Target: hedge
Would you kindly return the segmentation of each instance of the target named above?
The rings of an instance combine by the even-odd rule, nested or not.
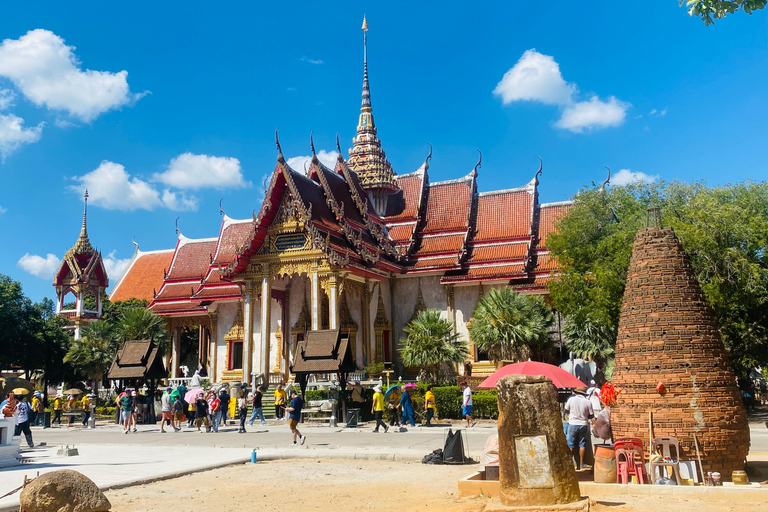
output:
[[[462,419],[461,411],[462,393],[458,386],[435,386],[432,391],[435,395],[438,418],[447,419]],[[498,419],[497,393],[495,389],[490,390],[473,390],[473,418]],[[417,387],[410,391],[416,419],[423,417],[424,409],[424,396],[426,392],[427,385],[423,383],[417,383]],[[305,401],[327,400],[328,390],[306,390]],[[363,419],[369,419],[373,394],[373,389],[366,389],[366,405],[362,411]],[[351,400],[351,390],[346,390],[345,399],[347,409],[353,407]],[[389,421],[391,412],[385,410],[385,419]]]

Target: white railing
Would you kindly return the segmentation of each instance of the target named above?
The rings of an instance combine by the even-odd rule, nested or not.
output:
[[[180,377],[178,378],[169,378],[168,380],[169,384],[168,385],[175,388],[181,385],[186,386],[184,387],[189,387],[189,384],[192,379],[191,377],[187,378],[188,377]]]

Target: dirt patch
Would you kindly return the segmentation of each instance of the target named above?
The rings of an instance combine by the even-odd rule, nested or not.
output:
[[[430,466],[417,463],[355,460],[298,460],[294,459],[233,466],[154,483],[107,492],[113,512],[166,512],[174,510],[193,510],[197,512],[241,512],[246,510],[273,511],[371,511],[394,510],[398,512],[426,511],[467,512],[483,512],[487,498],[458,498],[457,480],[477,470],[475,466]],[[753,512],[764,507],[764,503],[739,503],[731,505],[694,499],[673,499],[669,497],[591,497],[599,502],[592,510],[596,512],[658,512],[665,509],[680,512]]]

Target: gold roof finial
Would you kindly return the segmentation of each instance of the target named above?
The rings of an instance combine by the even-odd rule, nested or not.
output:
[[[366,17],[364,16],[362,27],[362,30],[365,32],[369,31],[368,30],[368,26]]]

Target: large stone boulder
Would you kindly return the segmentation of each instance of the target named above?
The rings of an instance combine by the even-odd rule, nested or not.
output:
[[[562,505],[580,501],[580,490],[571,454],[566,441],[555,387],[550,380],[542,376],[513,375],[500,379],[497,384],[499,410],[498,427],[499,449],[500,495],[502,505],[520,507]]]
[[[21,492],[20,499],[21,509],[25,512],[107,512],[111,507],[111,503],[92,480],[77,471],[69,470],[60,470],[44,474],[36,478]]]

